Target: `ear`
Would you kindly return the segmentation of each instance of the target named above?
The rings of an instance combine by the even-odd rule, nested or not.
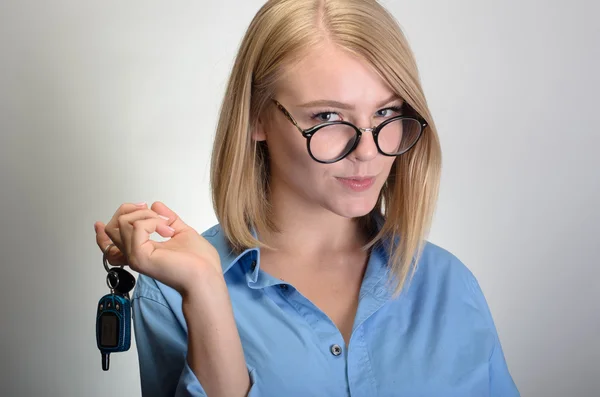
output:
[[[260,116],[252,132],[252,139],[257,142],[264,141],[266,140],[267,132],[266,134],[265,124]]]

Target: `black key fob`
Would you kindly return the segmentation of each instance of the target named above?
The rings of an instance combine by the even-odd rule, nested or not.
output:
[[[127,295],[135,286],[136,281],[134,276],[123,268],[119,268],[115,267],[107,274],[107,283],[111,289],[114,289],[114,292],[123,295]]]

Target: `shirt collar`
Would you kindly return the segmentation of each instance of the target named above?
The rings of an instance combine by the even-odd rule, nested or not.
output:
[[[260,251],[258,247],[253,247],[245,250],[236,256],[229,249],[227,254],[220,256],[224,274],[235,266],[239,266],[245,276],[246,281],[249,287],[255,289],[260,289],[279,284],[285,284],[285,282],[276,278],[265,272],[260,272]],[[369,258],[360,294],[362,296],[366,294],[384,299],[389,296],[389,289],[386,283],[388,281],[389,269],[387,265],[389,261],[389,241],[384,239],[373,246]],[[381,229],[385,220],[379,213],[375,217],[377,232]],[[251,227],[251,235],[256,239],[257,235],[255,228]]]

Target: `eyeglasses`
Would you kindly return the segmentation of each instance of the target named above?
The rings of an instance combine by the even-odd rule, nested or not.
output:
[[[388,156],[398,156],[410,150],[417,142],[428,123],[405,103],[406,110],[403,115],[395,116],[385,120],[377,126],[372,128],[360,128],[347,121],[328,121],[303,130],[288,111],[277,100],[271,99],[279,109],[296,127],[307,140],[307,148],[310,156],[317,162],[327,164],[336,162],[344,158],[358,146],[363,132],[371,132],[379,153]]]

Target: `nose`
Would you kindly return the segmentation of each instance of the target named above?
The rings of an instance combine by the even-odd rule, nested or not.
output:
[[[373,128],[359,128],[362,132],[360,140],[357,146],[348,156],[352,159],[358,161],[367,161],[371,160],[377,156],[378,150],[374,140],[373,133]]]

